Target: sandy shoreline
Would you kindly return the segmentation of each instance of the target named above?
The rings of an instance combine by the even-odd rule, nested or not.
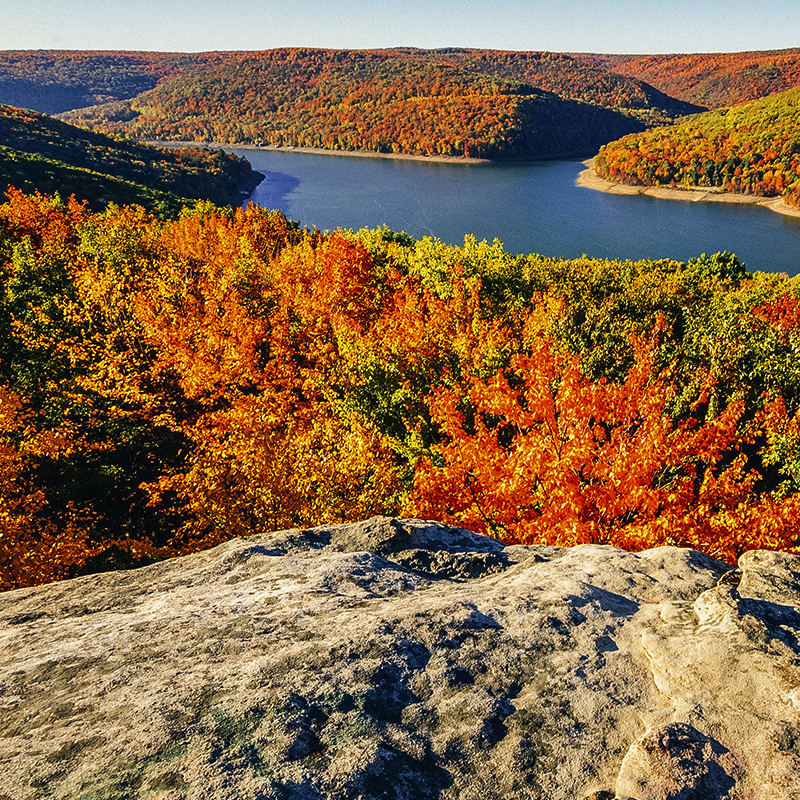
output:
[[[380,153],[372,151],[356,150],[335,150],[319,148],[268,145],[264,146],[210,142],[180,141],[165,141],[147,140],[146,144],[167,148],[190,147],[207,148],[229,150],[249,150],[259,152],[278,152],[314,154],[318,155],[403,160],[409,160],[438,163],[477,164],[487,164],[493,163],[490,159],[469,158],[454,156],[431,156],[397,153]]]
[[[596,174],[592,158],[582,162],[586,168],[578,176],[576,181],[577,185],[606,193],[626,195],[645,195],[661,199],[676,200],[687,202],[716,202],[762,206],[778,213],[788,216],[800,217],[800,208],[788,206],[782,198],[771,198],[708,190],[703,188],[691,189],[683,189],[668,187],[635,186],[614,182],[601,178]]]

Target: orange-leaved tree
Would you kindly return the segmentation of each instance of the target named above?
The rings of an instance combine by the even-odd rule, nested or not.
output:
[[[623,383],[585,377],[576,357],[559,352],[547,336],[536,336],[526,353],[514,356],[508,369],[487,380],[473,379],[464,390],[438,388],[431,400],[432,413],[441,430],[441,441],[417,466],[414,489],[406,512],[439,518],[513,542],[559,544],[608,543],[634,550],[666,543],[696,547],[717,557],[734,561],[741,551],[758,547],[793,549],[796,545],[796,527],[791,520],[800,507],[796,495],[779,501],[753,492],[760,476],[749,467],[748,454],[764,436],[759,426],[770,422],[763,413],[755,420],[744,420],[742,402],[731,402],[716,418],[702,422],[699,415],[673,420],[665,409],[675,390],[668,370],[654,374],[651,344],[635,340],[635,361]],[[695,411],[703,405],[714,386],[707,384],[696,400]],[[780,413],[775,410],[770,427],[779,425]]]

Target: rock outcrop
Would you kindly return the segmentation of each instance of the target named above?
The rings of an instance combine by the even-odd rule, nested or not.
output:
[[[505,548],[495,540],[428,522],[376,518],[362,523],[284,532],[229,542],[213,550],[131,571],[101,574],[0,595],[0,800],[150,798],[154,800],[487,799],[786,800],[800,798],[800,557],[763,551],[744,554],[736,570],[697,552],[667,546],[636,554],[605,546]]]

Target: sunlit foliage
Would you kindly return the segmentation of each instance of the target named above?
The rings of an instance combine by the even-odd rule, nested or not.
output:
[[[0,576],[5,590],[103,569],[135,565],[212,546],[235,535],[358,519],[377,513],[425,515],[484,531],[510,542],[606,542],[634,549],[667,542],[696,547],[729,561],[753,546],[797,550],[800,485],[800,314],[796,281],[749,273],[733,254],[704,255],[687,263],[552,259],[508,254],[501,245],[467,239],[460,248],[383,229],[319,234],[255,206],[233,210],[202,203],[172,219],[158,219],[139,207],[111,207],[98,214],[78,203],[12,191],[0,211]]]
[[[675,126],[659,128],[643,134],[633,134],[602,148],[594,163],[600,176],[631,184],[699,187],[764,196],[782,196],[790,205],[800,205],[800,88],[796,88],[739,106],[694,116]]]

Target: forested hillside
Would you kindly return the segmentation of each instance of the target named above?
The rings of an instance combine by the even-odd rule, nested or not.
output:
[[[800,87],[738,106],[693,116],[675,126],[659,128],[645,133],[631,135],[603,147],[595,160],[596,171],[602,177],[631,184],[700,187],[718,187],[725,191],[766,196],[781,196],[791,205],[800,205]]]
[[[460,248],[383,229],[325,234],[305,231],[276,212],[197,205],[171,220],[159,220],[139,208],[114,208],[95,215],[79,204],[12,192],[0,211],[0,581],[9,588],[186,553],[247,533],[362,518],[380,512],[434,518],[487,532],[509,542],[613,543],[633,550],[665,543],[695,547],[731,562],[747,548],[797,550],[800,503],[800,309],[797,283],[775,275],[750,275],[734,256],[724,253],[687,262],[618,262],[515,256],[470,238]]]
[[[96,130],[125,133],[140,138],[287,145],[433,155],[472,156],[505,159],[587,152],[617,137],[698,109],[629,77],[615,74],[562,54],[446,48],[432,51],[402,49],[371,51],[285,49],[251,53],[168,54],[37,51],[0,53],[0,101],[47,111],[82,109],[66,115],[68,120]]]
[[[578,56],[589,64],[643,80],[671,96],[712,109],[741,104],[771,94],[800,86],[800,48],[778,51],[629,56],[585,54]]]
[[[53,114],[76,108],[133,97],[155,86],[161,79],[201,68],[206,64],[217,63],[221,57],[216,54],[181,54],[128,52],[35,50],[37,51],[0,51],[0,103],[26,108],[49,114]]]
[[[379,152],[478,157],[502,159],[587,151],[643,125],[616,110],[572,99],[575,92],[564,77],[572,68],[596,77],[608,75],[571,59],[554,70],[562,79],[548,79],[566,89],[564,98],[534,85],[497,76],[501,70],[477,69],[449,63],[436,53],[420,51],[339,51],[289,49],[233,55],[220,65],[170,79],[131,100],[75,111],[64,118],[93,129],[130,134],[142,139],[212,141],[317,147],[340,150],[363,149]],[[647,102],[636,81],[621,79],[636,97],[628,97],[620,90],[618,100],[644,107]],[[613,100],[601,87],[583,86],[582,93]]]
[[[218,151],[194,148],[167,150],[136,143],[127,139],[88,132],[42,114],[8,106],[0,106],[0,190],[12,186],[27,192],[59,193],[64,199],[73,194],[96,210],[103,209],[110,201],[119,204],[134,203],[165,213],[176,213],[186,204],[198,199],[209,200],[221,205],[241,200],[240,189],[250,191],[261,179],[244,159]]]

